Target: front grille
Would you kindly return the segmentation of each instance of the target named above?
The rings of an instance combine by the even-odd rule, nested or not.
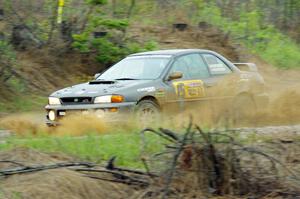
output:
[[[64,97],[66,98],[61,98],[62,105],[63,104],[91,104],[92,102],[92,97]]]

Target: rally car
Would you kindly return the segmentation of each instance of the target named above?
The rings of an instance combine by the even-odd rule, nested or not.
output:
[[[268,96],[264,89],[265,85],[264,80],[257,70],[255,64],[247,63],[232,63],[221,55],[213,51],[197,49],[175,49],[171,50],[164,50],[139,53],[130,55],[106,70],[101,74],[96,74],[94,80],[89,82],[69,87],[55,92],[50,95],[48,105],[45,107],[47,112],[47,124],[50,126],[58,125],[61,118],[65,117],[74,112],[86,114],[93,112],[97,117],[104,117],[108,116],[115,119],[121,118],[126,119],[128,114],[132,113],[136,115],[140,118],[145,118],[156,117],[159,113],[169,109],[177,109],[180,111],[190,104],[196,107],[195,102],[230,100],[233,105],[240,104],[241,100],[253,109],[266,104],[268,100]],[[236,111],[243,108],[235,107]]]

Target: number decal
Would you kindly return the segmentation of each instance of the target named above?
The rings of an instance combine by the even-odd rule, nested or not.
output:
[[[190,99],[197,98],[205,97],[205,93],[203,81],[199,80],[184,80],[186,81],[181,81],[173,82],[173,85],[174,87],[178,98]]]

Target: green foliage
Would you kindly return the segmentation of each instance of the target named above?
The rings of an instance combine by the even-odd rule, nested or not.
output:
[[[15,91],[19,93],[21,93],[25,91],[26,91],[26,87],[23,81],[22,82],[19,78],[13,77],[11,77],[7,82],[10,87]]]
[[[104,19],[94,18],[93,22],[92,22],[94,27],[98,27],[101,26],[111,29],[124,30],[128,27],[129,23],[128,20],[122,19]]]
[[[15,62],[16,58],[16,54],[12,47],[8,42],[4,41],[1,41],[0,39],[0,62],[4,62],[2,61],[9,62],[7,61],[11,62]]]
[[[12,99],[14,100],[8,101],[0,102],[0,112],[26,112],[36,110],[41,110],[43,107],[47,102],[47,98],[46,98],[42,96],[31,95],[28,95],[24,96],[16,96]]]
[[[82,53],[86,53],[90,52],[89,43],[89,35],[88,33],[85,33],[81,34],[74,34],[73,37],[74,41],[72,45],[73,45],[74,48],[79,50]]]
[[[242,10],[240,14],[239,21],[235,21],[231,19],[227,18],[223,16],[220,8],[213,4],[203,6],[203,9],[199,13],[202,20],[207,22],[218,27],[226,32],[230,32],[233,37],[242,42],[245,46],[268,62],[278,67],[285,68],[291,68],[300,67],[300,47],[287,36],[283,34],[271,25],[264,24],[262,18],[262,13],[257,10],[253,10],[249,12]]]
[[[141,44],[133,42],[125,42],[123,46],[119,46],[110,41],[106,38],[100,38],[96,39],[92,39],[92,46],[94,50],[95,48],[97,52],[97,56],[96,58],[99,63],[105,64],[105,65],[114,63],[120,60],[129,54],[156,49],[157,47],[156,43],[152,41],[148,42],[143,46]]]
[[[86,0],[87,3],[95,6],[99,5],[103,5],[107,3],[107,0]]]
[[[157,48],[157,43],[152,41],[147,42],[143,45],[132,41],[125,41],[127,40],[118,37],[124,37],[123,32],[125,31],[129,24],[127,20],[111,19],[103,19],[100,17],[93,17],[86,31],[81,34],[77,34],[73,35],[74,42],[72,46],[76,49],[83,53],[95,52],[97,61],[102,64],[107,65],[114,63],[120,60],[125,56],[129,54],[144,51],[152,50]],[[110,31],[107,37],[100,38],[94,38],[91,36],[93,31],[99,28],[99,27],[103,27]],[[115,35],[117,30],[119,31],[119,35]]]
[[[125,52],[124,53],[124,49],[123,49],[109,41],[107,38],[100,38],[92,40],[92,47],[97,50],[97,56],[96,58],[98,62],[104,64],[108,64],[116,62],[122,57]]]
[[[125,56],[129,54],[143,51],[155,49],[158,45],[156,43],[151,41],[146,43],[142,45],[138,43],[130,41],[126,41],[125,35],[126,29],[129,25],[129,21],[126,19],[117,19],[107,18],[107,16],[100,13],[91,16],[88,21],[86,28],[83,33],[79,34],[74,34],[73,37],[74,40],[72,46],[76,49],[83,53],[90,53],[92,52],[96,54],[96,60],[100,63],[104,65],[109,65],[116,62],[120,60]],[[100,30],[109,32],[107,36],[100,38],[95,38],[92,36],[94,31],[95,32]]]

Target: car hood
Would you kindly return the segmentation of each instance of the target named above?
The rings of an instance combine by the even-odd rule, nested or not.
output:
[[[146,84],[150,82],[152,80],[126,80],[114,81],[101,80],[97,81],[93,81],[81,84],[76,85],[56,91],[49,96],[61,98],[64,97],[95,97],[105,95],[115,94],[119,94],[122,90],[131,88],[132,87],[136,87],[139,85],[142,87]]]

